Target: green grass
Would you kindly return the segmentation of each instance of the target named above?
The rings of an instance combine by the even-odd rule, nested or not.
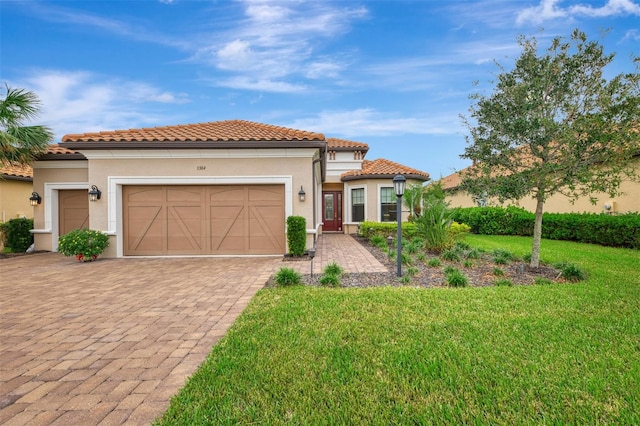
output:
[[[586,269],[588,280],[575,284],[556,284],[508,287],[422,289],[412,288],[327,289],[314,287],[271,288],[260,291],[200,369],[174,399],[160,424],[483,424],[640,424],[640,274],[640,252],[567,242],[543,240],[541,257],[550,262],[572,262]],[[471,246],[491,250],[501,247],[521,256],[530,251],[531,238],[470,235],[467,239]]]

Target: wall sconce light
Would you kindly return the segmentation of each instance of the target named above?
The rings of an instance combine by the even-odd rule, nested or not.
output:
[[[97,185],[92,185],[90,190],[89,191],[89,200],[92,202],[96,202],[94,201],[100,200],[101,196],[101,191],[95,186]]]
[[[36,192],[32,192],[32,194],[30,198],[29,198],[31,207],[32,206],[35,206],[41,204],[42,199],[40,195]]]
[[[299,199],[302,202],[306,201],[305,200],[306,194],[301,185],[301,188],[299,192],[298,191]]]

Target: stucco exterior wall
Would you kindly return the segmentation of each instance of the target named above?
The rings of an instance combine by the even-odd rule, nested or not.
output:
[[[555,194],[546,201],[544,207],[544,212],[557,213],[567,213],[571,212],[578,213],[603,213],[607,212],[616,213],[640,212],[640,182],[624,181],[621,185],[621,190],[625,194],[618,197],[612,198],[604,193],[596,193],[592,194],[597,200],[596,204],[592,204],[589,197],[583,197],[577,200],[572,204],[567,197],[560,194]],[[446,191],[446,199],[452,207],[473,207],[477,206],[468,193],[458,190]],[[515,201],[506,202],[505,205],[517,205],[531,212],[535,212],[535,200],[529,197]],[[488,204],[495,206],[499,205],[498,200],[489,200]],[[606,211],[604,207],[606,203],[612,205],[612,210]]]
[[[361,188],[365,189],[365,221],[373,221],[377,222],[381,221],[380,196],[381,188],[393,188],[393,184],[392,179],[384,178],[386,179],[371,179],[351,180],[344,182],[344,222],[345,232],[351,233],[355,233],[357,228],[357,222],[353,222],[351,207],[351,190]],[[405,222],[408,220],[409,209],[403,203],[402,210],[402,221]],[[407,186],[423,182],[416,180],[407,180],[406,185]]]
[[[110,233],[110,245],[103,257],[122,256],[122,185],[152,185],[183,184],[204,185],[227,184],[281,184],[285,186],[285,215],[298,215],[306,218],[308,231],[307,246],[312,247],[314,239],[313,190],[314,186],[312,161],[319,156],[317,149],[270,149],[262,150],[212,150],[202,152],[198,150],[100,150],[83,152],[88,159],[83,169],[66,169],[60,165],[55,168],[34,168],[36,186],[44,192],[45,183],[60,182],[81,182],[87,189],[94,184],[103,192],[100,200],[89,203],[90,228]],[[44,211],[37,212],[36,235],[38,249],[55,250],[56,228],[57,224],[46,223]],[[298,194],[301,187],[306,191],[306,201],[300,202]],[[51,161],[47,166],[61,161]]]
[[[35,249],[40,250],[56,251],[57,247],[58,229],[58,191],[66,189],[88,189],[88,178],[87,161],[83,160],[65,161],[36,161],[33,165],[34,174],[33,181],[33,191],[38,192],[42,198],[42,203],[33,208]]]
[[[33,218],[33,208],[30,204],[29,198],[33,190],[33,183],[30,181],[7,179],[0,178],[0,222],[5,222],[12,219],[25,217],[28,218]]]

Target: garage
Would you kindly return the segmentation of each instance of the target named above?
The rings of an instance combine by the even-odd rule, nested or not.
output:
[[[142,185],[134,186],[123,186],[123,213],[124,255],[132,256],[183,255],[261,255],[285,253],[285,196],[284,185]]]

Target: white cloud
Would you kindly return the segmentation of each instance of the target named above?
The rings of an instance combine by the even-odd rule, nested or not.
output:
[[[622,41],[631,40],[640,40],[640,32],[636,29],[631,29],[626,32],[624,37],[623,37]]]
[[[305,84],[291,83],[291,79],[328,79],[337,78],[344,67],[338,58],[339,53],[331,57],[318,58],[318,49],[326,41],[349,30],[351,21],[364,18],[368,12],[363,8],[336,7],[322,1],[276,1],[246,0],[242,2],[244,18],[236,21],[231,29],[216,36],[217,41],[200,46],[191,57],[191,61],[204,63],[218,70],[233,73],[232,77],[218,80],[218,85],[233,88],[282,92],[290,89],[294,94],[308,88]]]
[[[450,114],[443,113],[438,116],[398,117],[391,113],[385,113],[366,108],[347,111],[323,111],[316,116],[296,120],[285,126],[321,132],[327,135],[335,135],[345,137],[385,136],[413,134],[454,134],[458,132],[460,127],[460,121],[457,114]]]
[[[57,141],[65,134],[135,127],[163,122],[163,118],[150,113],[154,104],[179,104],[189,102],[187,95],[180,93],[176,94],[161,90],[146,83],[107,78],[103,76],[81,71],[74,72],[53,70],[41,70],[27,75],[20,81],[12,82],[12,86],[28,88],[38,94],[42,107],[38,122],[50,126],[54,131]]]
[[[576,16],[583,16],[593,18],[597,18],[621,15],[640,15],[640,5],[630,0],[607,0],[605,4],[600,7],[594,7],[590,5],[585,5],[579,4],[563,8],[558,5],[559,0],[541,0],[539,5],[527,8],[521,11],[518,15],[516,20],[519,25],[528,22],[539,24],[549,20],[561,19],[570,19]]]

